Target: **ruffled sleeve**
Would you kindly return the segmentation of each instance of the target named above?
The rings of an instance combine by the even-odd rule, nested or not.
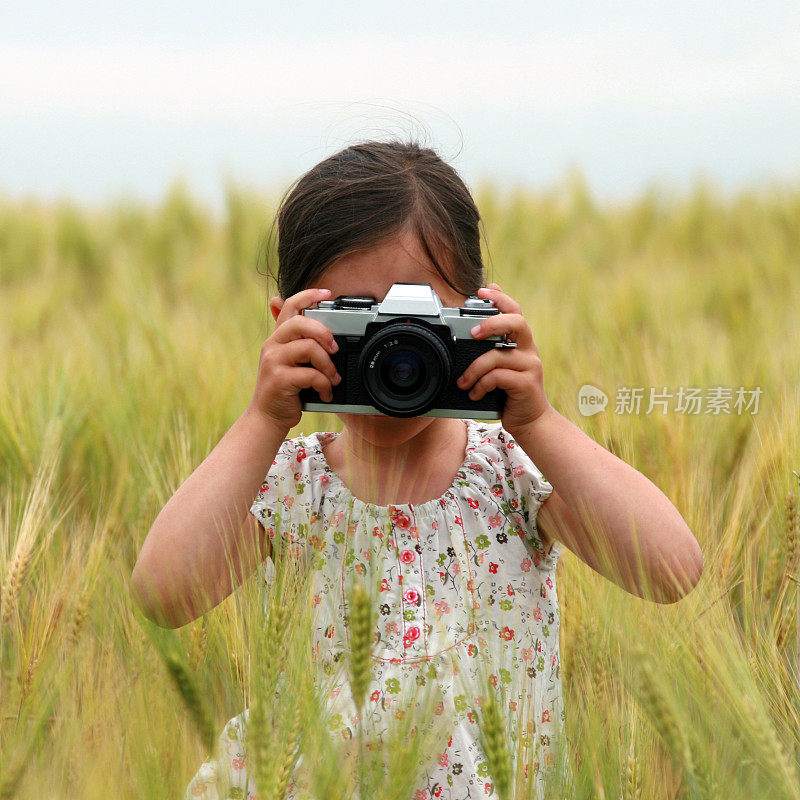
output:
[[[512,495],[518,498],[522,520],[523,538],[527,545],[532,548],[536,565],[543,569],[550,569],[556,562],[562,546],[560,542],[555,540],[551,549],[547,552],[537,526],[537,515],[539,509],[554,489],[524,450],[508,432],[501,429],[498,433],[498,444],[506,463],[506,472]]]
[[[273,554],[277,555],[278,548],[289,545],[304,550],[307,542],[309,522],[312,517],[311,482],[309,477],[305,446],[302,439],[287,439],[282,443],[255,499],[251,506],[250,511],[262,525],[272,544]]]

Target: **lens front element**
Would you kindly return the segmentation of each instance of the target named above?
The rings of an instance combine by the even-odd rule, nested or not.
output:
[[[444,343],[434,332],[423,326],[409,321],[391,323],[379,330],[364,344],[359,365],[359,373],[363,378],[367,392],[374,406],[384,414],[400,417],[418,416],[434,407],[436,399],[449,380],[451,360]]]

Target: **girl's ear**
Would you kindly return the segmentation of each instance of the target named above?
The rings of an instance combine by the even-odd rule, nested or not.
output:
[[[269,304],[271,313],[276,321],[285,301],[279,297],[274,297],[270,299]]]

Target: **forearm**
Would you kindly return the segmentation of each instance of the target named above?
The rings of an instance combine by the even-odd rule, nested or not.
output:
[[[550,482],[570,511],[563,516],[579,522],[577,526],[565,526],[559,538],[593,568],[635,594],[668,602],[681,596],[673,587],[673,575],[687,592],[697,581],[702,570],[702,555],[698,544],[679,512],[662,491],[634,468],[605,449],[550,406],[532,425],[514,434],[517,441]]]
[[[230,428],[211,452],[178,489],[159,513],[144,542],[132,575],[132,591],[137,602],[148,616],[161,624],[176,627],[190,621],[216,605],[256,568],[264,553],[264,542],[254,518],[248,526],[249,509],[287,432],[268,422],[249,406]]]

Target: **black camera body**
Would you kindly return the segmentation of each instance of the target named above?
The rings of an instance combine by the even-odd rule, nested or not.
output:
[[[505,391],[494,389],[476,402],[455,383],[470,364],[482,354],[497,347],[515,347],[505,337],[495,336],[475,340],[469,332],[482,318],[501,313],[490,301],[471,296],[462,307],[443,307],[437,294],[429,284],[405,284],[395,283],[380,304],[373,297],[345,296],[317,303],[319,307],[302,312],[307,316],[321,321],[333,334],[340,348],[331,358],[343,380],[332,388],[332,402],[324,402],[314,388],[302,389],[299,394],[303,410],[371,414],[401,417],[425,416],[500,419],[505,401]]]

